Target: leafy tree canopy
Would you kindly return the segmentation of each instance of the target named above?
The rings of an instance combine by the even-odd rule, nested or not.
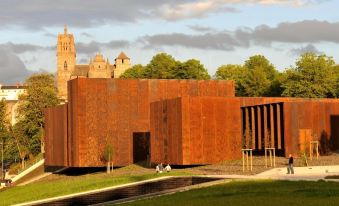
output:
[[[286,79],[283,83],[284,90],[282,96],[298,97],[319,98],[334,97],[338,96],[337,95],[338,76],[335,74],[337,71],[337,67],[334,67],[335,63],[332,58],[325,55],[317,55],[313,53],[304,53],[297,61],[295,67],[292,67],[286,70]]]
[[[141,65],[136,65],[131,68],[127,70],[122,74],[121,78],[130,78],[134,79],[137,78],[160,79],[210,79],[210,76],[207,71],[202,64],[198,60],[192,59],[185,62],[181,62],[174,59],[172,56],[165,53],[159,53],[153,57],[151,61],[145,67]]]
[[[181,63],[180,63],[176,69],[175,74],[175,78],[180,79],[210,79],[210,75],[209,75],[207,70],[205,69],[204,65],[200,63],[200,61],[193,59],[191,59],[185,62]]]
[[[126,79],[130,79],[145,78],[146,76],[145,71],[145,67],[140,64],[136,64],[138,65],[135,65],[125,71],[120,77],[121,78]]]
[[[19,97],[19,107],[18,105],[19,122],[24,128],[24,132],[30,144],[30,150],[32,154],[36,154],[40,152],[40,148],[42,133],[42,129],[44,126],[44,109],[59,104],[59,100],[57,97],[57,90],[54,84],[54,77],[50,74],[45,73],[41,74],[35,74],[28,78],[25,82],[26,92]]]
[[[274,66],[269,61],[265,56],[261,55],[253,55],[255,56],[251,56],[248,60],[245,61],[244,67],[248,68],[250,70],[254,70],[257,68],[261,68],[262,72],[264,72],[269,80],[273,80],[277,74],[278,73]]]
[[[6,103],[4,99],[3,99],[1,100],[0,101],[0,141],[4,138],[5,138],[6,135],[8,131],[8,123],[6,115]]]
[[[245,61],[244,65],[224,65],[219,67],[215,75],[217,79],[235,80],[236,86],[236,96],[280,96],[281,92],[281,78],[278,71],[275,68],[264,56],[260,55],[256,55],[251,57]]]
[[[226,64],[228,65],[223,65],[218,68],[215,74],[215,78],[221,80],[234,80],[236,85],[236,95],[239,96],[244,96],[246,95],[244,85],[244,81],[246,80],[248,73],[248,69],[241,65]]]

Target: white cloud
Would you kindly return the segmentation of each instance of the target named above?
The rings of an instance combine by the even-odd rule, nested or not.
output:
[[[223,12],[240,12],[233,6],[241,4],[277,5],[298,6],[320,3],[328,0],[170,0],[172,1],[164,0],[115,0],[114,2],[110,0],[70,0],[32,0],[28,1],[18,0],[0,0],[0,23],[4,29],[10,26],[19,26],[30,29],[41,29],[45,27],[58,26],[62,26],[66,23],[71,26],[82,27],[91,27],[111,23],[117,23],[136,22],[147,19],[160,19],[174,21],[190,18],[200,18],[205,17],[211,14]]]

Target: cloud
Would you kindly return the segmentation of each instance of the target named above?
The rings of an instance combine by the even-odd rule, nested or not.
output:
[[[113,40],[108,42],[102,43],[103,42],[92,41],[88,43],[76,43],[76,47],[77,53],[88,54],[93,54],[102,50],[102,48],[112,49],[121,48],[125,48],[129,46],[130,45],[129,41],[121,40]]]
[[[3,84],[14,84],[18,82],[24,82],[25,79],[32,74],[33,74],[33,71],[28,70],[24,64],[18,56],[10,52],[6,49],[2,48],[0,48],[0,66],[1,64],[0,73],[0,83]]]
[[[127,1],[123,0],[117,0],[113,2],[110,0],[98,0],[94,1],[90,0],[60,0],[56,1],[52,0],[32,0],[28,1],[16,0],[0,0],[0,23],[2,27],[7,26],[21,26],[27,29],[41,29],[45,27],[56,26],[62,26],[66,24],[76,27],[102,26],[104,24],[111,22],[120,23],[131,22],[135,22],[141,19],[147,19],[152,17],[156,18],[154,14],[160,6],[167,2],[164,0],[148,0],[144,1],[136,0],[131,0]],[[178,2],[183,2],[188,1],[173,0],[170,4],[175,4]]]
[[[81,35],[85,37],[92,38],[94,36],[86,32],[82,32]]]
[[[305,53],[310,52],[318,54],[319,54],[323,53],[319,51],[314,45],[310,44],[308,44],[308,45],[297,48],[294,48],[290,50],[290,52],[293,56],[294,55],[298,56]]]
[[[57,35],[49,32],[46,32],[44,35],[44,36],[54,38],[56,39],[57,37]]]
[[[89,59],[91,58],[81,58],[79,61],[80,64],[88,64],[89,63]]]
[[[108,23],[117,23],[136,22],[147,19],[160,19],[174,21],[190,18],[201,18],[215,13],[226,12],[238,12],[234,5],[243,4],[275,5],[300,6],[324,2],[324,0],[244,0],[148,0],[116,0],[113,2],[110,0],[70,0],[32,0],[28,1],[18,0],[0,0],[0,23],[3,28],[13,26],[20,26],[29,29],[42,29],[46,27],[61,26],[67,24],[73,27],[90,27],[101,26]]]
[[[215,31],[215,29],[211,27],[206,26],[194,25],[188,25],[187,27],[192,30],[198,32],[210,32]]]
[[[76,43],[76,49],[77,53],[89,54],[93,54],[97,52],[101,52],[100,47],[98,43],[94,41],[93,41],[89,43]]]
[[[239,47],[246,48],[254,44],[260,46],[269,47],[273,43],[286,43],[307,44],[326,42],[339,43],[339,22],[330,23],[326,21],[308,20],[303,21],[290,23],[291,22],[284,22],[279,24],[275,27],[271,27],[266,25],[261,25],[253,29],[249,28],[240,28],[233,31],[216,31],[212,33],[198,34],[187,34],[181,33],[163,34],[149,35],[139,38],[139,41],[147,48],[151,48],[165,46],[180,46],[190,48],[224,50],[232,50]]]
[[[339,22],[331,23],[326,21],[310,20],[306,20],[298,22],[291,23],[289,22],[281,23],[275,27],[270,27],[266,25],[262,25],[257,27],[252,31],[248,33],[251,39],[256,41],[260,43],[280,42],[293,43],[309,43],[328,42],[332,42],[339,43]]]
[[[215,13],[226,12],[234,13],[238,12],[238,10],[234,8],[230,7],[227,7],[224,2],[220,1],[200,1],[196,2],[192,2],[174,5],[174,6],[167,5],[163,5],[159,10],[161,10],[162,16],[167,20],[173,21],[174,20],[190,18],[200,18],[205,16],[211,13]]]
[[[53,50],[56,48],[54,47],[43,47],[38,45],[28,44],[16,44],[11,42],[7,42],[9,43],[1,44],[0,45],[1,48],[13,53],[20,54],[27,52],[32,52],[40,50]]]
[[[86,43],[81,43],[83,42],[76,43],[76,48],[78,53],[88,54],[92,54],[98,52],[99,52],[104,48],[112,49],[121,48],[125,48],[129,46],[130,42],[129,41],[121,40],[112,40],[112,41],[101,43],[103,42],[90,41],[92,42]],[[26,52],[48,51],[56,51],[56,46],[42,46],[30,44],[17,44],[10,42],[4,44],[0,44],[0,48],[16,54],[22,54]]]
[[[191,35],[179,33],[167,34],[161,34],[150,36],[144,36],[138,40],[143,43],[146,48],[150,48],[162,46],[182,46],[190,48],[204,49],[227,50],[234,50],[235,47],[246,46],[246,42],[240,42],[231,35],[225,32],[218,33],[210,33],[199,35]]]

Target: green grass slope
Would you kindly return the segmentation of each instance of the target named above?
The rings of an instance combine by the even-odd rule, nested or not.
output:
[[[339,183],[319,181],[317,182],[295,181],[297,182],[289,181],[232,181],[232,182],[220,185],[178,193],[127,203],[121,205],[132,206],[144,206],[149,205],[174,206],[204,206],[208,205],[213,206],[225,205],[238,206],[254,206],[258,205],[263,206],[286,206],[290,205],[297,206],[330,206],[339,205]]]

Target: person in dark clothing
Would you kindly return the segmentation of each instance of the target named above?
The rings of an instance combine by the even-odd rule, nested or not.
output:
[[[293,154],[289,154],[288,165],[287,170],[287,174],[294,174],[293,163],[294,159],[292,155]]]

